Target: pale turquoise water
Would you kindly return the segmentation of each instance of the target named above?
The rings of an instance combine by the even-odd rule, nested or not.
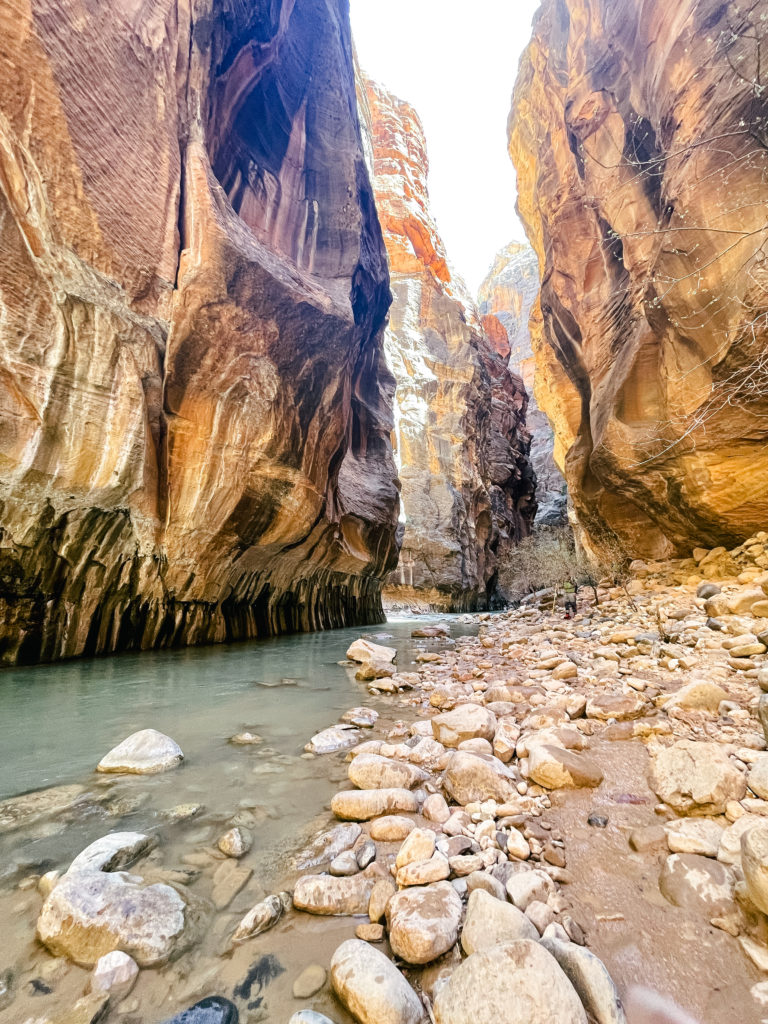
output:
[[[203,804],[206,813],[182,827],[187,835],[206,823],[212,828],[243,807],[257,808],[270,822],[256,844],[265,860],[291,843],[297,832],[326,807],[346,767],[338,756],[322,763],[300,757],[310,735],[336,722],[345,710],[360,703],[372,705],[390,718],[398,718],[397,697],[372,698],[350,668],[339,665],[351,641],[361,635],[390,633],[394,639],[380,641],[398,647],[398,669],[414,668],[413,657],[426,642],[410,639],[415,620],[398,619],[380,627],[346,629],[230,645],[125,655],[0,672],[0,798],[70,782],[84,783],[102,795],[106,786],[113,797],[139,798],[143,803],[128,815],[106,818],[101,810],[76,816],[63,833],[47,834],[44,827],[0,837],[0,851],[30,865],[59,864],[93,839],[115,828],[165,830],[163,813],[173,806],[189,802]],[[152,727],[168,734],[179,743],[186,756],[183,766],[158,776],[100,776],[94,766],[107,751],[135,730]],[[265,741],[258,747],[235,747],[228,738],[246,728],[259,734]],[[453,637],[477,630],[450,617]]]

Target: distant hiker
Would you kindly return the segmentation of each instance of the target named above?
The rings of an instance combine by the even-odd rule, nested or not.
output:
[[[574,585],[570,580],[566,580],[563,585],[563,589],[565,601],[565,618],[570,620],[572,613],[575,617],[577,610],[576,590]]]

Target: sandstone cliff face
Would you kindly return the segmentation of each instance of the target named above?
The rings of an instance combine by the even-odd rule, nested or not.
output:
[[[525,429],[526,394],[521,381],[509,372],[505,360],[482,331],[474,304],[461,281],[453,275],[428,205],[426,147],[422,125],[413,109],[371,82],[366,93],[372,117],[376,199],[390,263],[393,297],[385,346],[397,383],[395,406],[395,447],[401,481],[404,528],[400,565],[388,580],[384,599],[395,603],[454,610],[481,607],[494,599],[498,561],[506,546],[528,533],[535,509],[533,476],[527,458],[529,439]]]
[[[627,0],[544,0],[518,79],[510,125],[510,150],[518,171],[520,211],[541,263],[543,285],[533,319],[539,402],[555,426],[557,457],[584,532],[594,545],[615,535],[632,555],[658,557],[743,540],[768,522],[768,382],[766,352],[768,285],[765,257],[768,180],[766,68],[760,59],[765,30],[761,5],[703,0]]]
[[[494,346],[502,355],[507,349],[510,370],[522,378],[529,395],[526,422],[531,438],[530,460],[536,475],[536,498],[538,507],[535,520],[536,527],[564,525],[567,521],[567,498],[564,478],[553,459],[554,435],[549,420],[539,408],[535,395],[535,362],[531,345],[529,322],[531,311],[538,294],[539,282],[538,258],[530,245],[512,241],[497,253],[491,268],[479,290],[478,305],[484,331],[494,342]]]
[[[343,0],[206,0],[84,4],[82,0],[24,0],[0,10],[0,459],[0,659],[7,663],[173,644],[218,641],[274,632],[374,620],[380,616],[380,580],[396,562],[397,491],[390,444],[392,380],[384,364],[381,337],[389,300],[387,266],[360,141],[347,10]]]

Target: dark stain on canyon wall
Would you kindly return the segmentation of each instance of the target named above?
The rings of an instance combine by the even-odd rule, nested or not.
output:
[[[542,267],[542,288],[531,321],[539,400],[555,428],[555,453],[587,543],[618,542],[632,555],[657,557],[690,553],[691,547],[738,543],[768,523],[768,293],[766,207],[768,199],[768,70],[761,56],[767,45],[764,4],[710,0],[544,0],[519,74],[510,124],[510,150],[517,167],[520,211]]]
[[[98,0],[22,0],[0,12],[0,660],[10,664],[135,648],[230,640],[277,632],[375,621],[381,618],[380,582],[396,563],[397,487],[390,440],[393,382],[384,362],[381,339],[390,298],[386,258],[361,145],[348,15],[344,0],[191,0]]]

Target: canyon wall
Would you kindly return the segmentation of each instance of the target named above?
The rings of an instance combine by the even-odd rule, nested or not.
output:
[[[693,546],[735,545],[768,523],[768,281],[766,209],[768,198],[768,70],[760,57],[766,31],[761,5],[704,0],[625,0],[544,0],[534,25],[533,39],[521,63],[510,120],[510,151],[518,172],[519,210],[542,267],[542,287],[531,317],[539,402],[555,427],[557,462],[564,468],[570,496],[587,541],[597,547],[619,543],[633,556],[688,554]]]
[[[539,271],[537,255],[529,245],[513,241],[498,252],[478,294],[478,306],[484,331],[500,352],[508,344],[510,370],[522,378],[529,395],[526,423],[531,436],[530,460],[536,475],[536,490],[537,510],[534,526],[539,527],[556,527],[567,523],[567,497],[565,481],[554,460],[554,434],[548,419],[538,406],[535,391],[536,367],[532,349],[529,323],[531,312],[539,290]]]
[[[462,281],[453,274],[428,204],[426,143],[420,119],[411,107],[370,82],[366,101],[371,114],[374,164],[374,188],[390,264],[393,298],[385,345],[397,383],[395,402],[395,450],[402,487],[403,537],[400,564],[387,583],[384,600],[396,605],[447,610],[482,608],[502,597],[497,592],[497,566],[507,547],[529,533],[535,509],[534,479],[527,456],[530,442],[525,426],[526,394],[521,380],[508,372],[508,344],[500,353],[482,330],[477,310]]]
[[[393,382],[384,362],[382,334],[390,299],[386,258],[361,144],[347,7],[344,0],[200,0],[86,4],[81,0],[20,0],[0,13],[0,662],[27,662],[134,648],[229,640],[275,632],[380,620],[380,583],[395,564],[398,497],[390,440]]]

